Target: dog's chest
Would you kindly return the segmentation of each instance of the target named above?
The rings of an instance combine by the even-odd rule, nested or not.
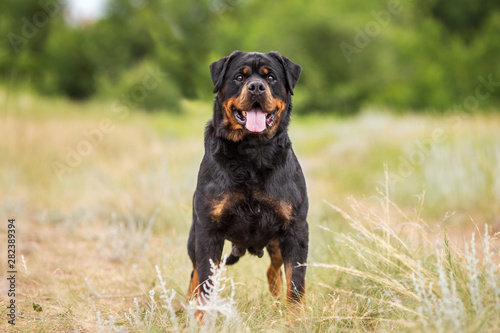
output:
[[[234,200],[227,204],[226,210],[222,214],[219,222],[221,227],[224,231],[226,238],[235,244],[239,244],[244,248],[248,248],[251,253],[252,249],[259,250],[266,246],[270,240],[276,238],[279,232],[289,225],[292,212],[292,206],[280,200],[267,196],[261,195],[257,197],[250,197],[234,196]]]
[[[260,190],[255,190],[250,192],[228,192],[213,201],[212,206],[211,217],[213,221],[224,224],[229,223],[235,218],[253,225],[260,222],[265,222],[270,219],[285,224],[289,224],[293,212],[292,205],[281,198],[274,197],[271,195]]]

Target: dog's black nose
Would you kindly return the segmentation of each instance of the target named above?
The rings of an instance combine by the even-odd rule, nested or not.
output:
[[[249,89],[250,93],[258,95],[264,93],[266,89],[265,83],[259,80],[255,80],[248,83],[248,91]]]

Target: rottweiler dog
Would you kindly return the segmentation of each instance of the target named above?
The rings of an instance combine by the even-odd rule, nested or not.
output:
[[[199,171],[197,185],[193,199],[193,219],[188,242],[188,254],[194,266],[187,296],[204,294],[203,283],[210,278],[210,259],[216,264],[220,263],[225,240],[232,242],[232,251],[226,263],[233,264],[247,252],[262,258],[266,247],[271,260],[267,273],[270,293],[275,296],[281,295],[283,282],[281,268],[283,264],[287,283],[286,298],[294,305],[304,304],[306,267],[297,265],[306,263],[308,251],[308,226],[307,222],[308,200],[305,181],[301,167],[294,153],[287,131],[292,109],[291,98],[302,68],[277,52],[264,53],[235,51],[230,55],[210,64],[210,71],[216,95],[212,118],[206,126],[204,141],[205,152]]]

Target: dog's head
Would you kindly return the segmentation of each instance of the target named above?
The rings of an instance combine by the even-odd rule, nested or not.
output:
[[[254,52],[250,53],[236,51],[229,56],[212,63],[209,68],[220,108],[216,108],[214,116],[214,124],[219,135],[231,141],[239,141],[249,135],[259,135],[268,139],[272,138],[279,129],[285,129],[289,122],[289,114],[291,110],[291,95],[300,75],[301,67],[277,52],[261,53]]]

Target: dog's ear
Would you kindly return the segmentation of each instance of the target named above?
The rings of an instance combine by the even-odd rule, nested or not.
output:
[[[219,60],[214,62],[209,65],[211,76],[214,86],[213,92],[216,93],[221,89],[224,82],[224,77],[229,64],[238,54],[243,53],[240,51],[235,51],[230,55]]]
[[[283,56],[276,51],[272,51],[269,53],[278,60],[282,66],[284,70],[286,80],[285,85],[286,89],[293,95],[293,90],[297,83],[299,79],[302,68],[300,65],[294,63],[289,59]]]

